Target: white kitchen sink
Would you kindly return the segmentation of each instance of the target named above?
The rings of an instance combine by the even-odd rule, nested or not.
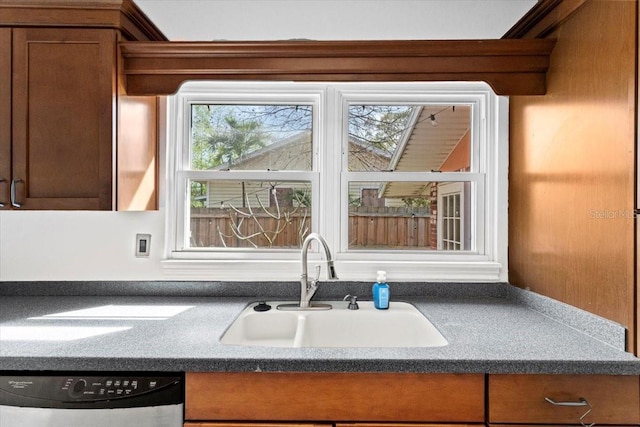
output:
[[[297,347],[431,347],[444,346],[449,344],[431,322],[412,305],[404,302],[391,302],[389,310],[377,310],[370,301],[358,302],[359,310],[347,310],[347,302],[337,301],[320,302],[333,305],[333,309],[317,311],[282,311],[275,308],[283,302],[269,302],[271,310],[259,313],[253,309],[258,304],[250,304],[231,325],[220,339],[223,344],[248,346]]]

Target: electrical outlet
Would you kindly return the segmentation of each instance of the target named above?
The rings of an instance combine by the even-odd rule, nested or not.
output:
[[[151,234],[136,234],[136,244],[135,257],[148,257],[150,253],[150,246]]]

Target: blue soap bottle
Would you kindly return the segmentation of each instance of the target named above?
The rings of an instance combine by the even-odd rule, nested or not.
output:
[[[389,286],[386,282],[386,271],[377,271],[377,282],[373,285],[372,289],[374,305],[376,309],[389,309],[390,291]]]

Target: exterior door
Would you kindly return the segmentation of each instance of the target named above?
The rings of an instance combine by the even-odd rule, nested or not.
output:
[[[465,224],[464,187],[464,183],[447,183],[438,185],[437,210],[438,236],[438,242],[437,246],[438,250],[461,250],[465,249]]]

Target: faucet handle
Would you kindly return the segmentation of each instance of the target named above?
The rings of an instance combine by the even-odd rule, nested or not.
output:
[[[349,300],[349,303],[347,308],[350,310],[358,310],[359,308],[357,301],[357,296],[352,295],[348,294],[343,298],[343,302]]]

